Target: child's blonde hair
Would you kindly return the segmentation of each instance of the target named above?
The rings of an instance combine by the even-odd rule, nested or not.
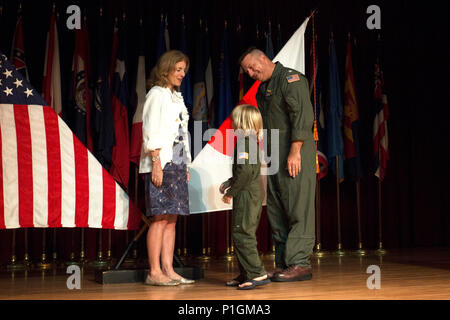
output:
[[[247,104],[242,104],[244,105],[239,105],[234,108],[231,115],[234,130],[243,130],[246,136],[253,134],[257,136],[258,140],[261,140],[262,138],[263,121],[259,109],[251,105]]]

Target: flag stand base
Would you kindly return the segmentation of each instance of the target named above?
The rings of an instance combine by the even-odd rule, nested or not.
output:
[[[95,281],[101,284],[128,283],[137,282],[144,282],[146,277],[149,272],[149,269],[119,269],[131,249],[150,224],[150,221],[145,216],[141,216],[145,223],[144,224],[136,235],[129,244],[122,256],[119,260],[114,269],[104,270],[97,270],[95,273]],[[174,253],[173,262],[175,272],[186,278],[195,280],[202,279],[204,276],[203,269],[196,266],[185,266],[179,255]]]
[[[103,269],[99,269],[95,271],[95,282],[102,284],[114,284],[123,283],[144,282],[149,272],[149,268],[143,269],[118,269],[116,265],[116,268],[107,270]],[[174,253],[174,271],[180,275],[185,278],[196,280],[204,278],[204,273],[202,268],[197,266],[190,266],[184,265],[179,256]]]
[[[95,282],[102,284],[110,284],[127,283],[144,282],[149,272],[149,269],[123,269],[117,270],[96,270],[95,275]],[[204,276],[203,269],[199,267],[193,266],[185,266],[181,267],[174,267],[175,272],[186,278],[195,280],[202,279]]]

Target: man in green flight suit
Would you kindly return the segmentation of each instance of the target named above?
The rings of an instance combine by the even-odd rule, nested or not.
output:
[[[266,154],[271,157],[271,162],[278,161],[279,166],[278,173],[267,176],[267,213],[272,230],[275,247],[275,259],[276,267],[273,272],[271,280],[277,282],[297,281],[308,280],[312,278],[310,259],[315,241],[315,198],[316,176],[316,148],[312,129],[314,121],[313,107],[310,101],[308,83],[304,75],[297,71],[284,67],[280,62],[274,63],[261,51],[253,47],[243,53],[239,62],[244,71],[252,78],[261,82],[256,96],[258,107],[262,115],[264,127],[268,132],[267,141],[271,141],[271,130],[276,129],[279,133],[279,155],[271,153],[272,146],[268,143]]]

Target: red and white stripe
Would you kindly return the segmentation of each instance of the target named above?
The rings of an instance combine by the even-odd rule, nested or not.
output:
[[[140,213],[126,194],[88,150],[80,142],[61,118],[49,106],[0,104],[0,228],[53,227],[83,227],[125,230],[133,230],[139,227]]]
[[[146,89],[145,66],[145,56],[139,56],[138,61],[138,66],[136,84],[137,105],[133,120],[131,133],[130,156],[130,161],[138,165],[139,165],[142,144],[142,127],[143,107],[145,102],[146,96]]]

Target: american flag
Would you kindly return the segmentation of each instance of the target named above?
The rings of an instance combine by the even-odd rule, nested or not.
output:
[[[0,51],[0,229],[38,227],[83,227],[128,230],[138,229],[140,220],[140,212],[121,188],[95,158],[75,136],[66,124],[14,67]]]

